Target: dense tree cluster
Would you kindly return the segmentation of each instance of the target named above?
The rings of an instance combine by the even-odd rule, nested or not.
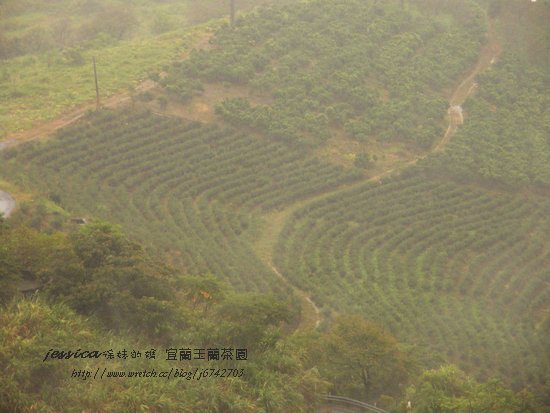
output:
[[[493,380],[483,383],[478,383],[459,369],[452,365],[445,365],[435,369],[425,371],[407,391],[406,400],[411,403],[413,413],[428,413],[439,412],[468,413],[472,412],[533,413],[547,410],[537,402],[530,393],[526,391],[515,393],[508,389],[498,380]]]
[[[226,28],[218,32],[213,40],[214,50],[196,52],[187,60],[176,64],[164,82],[168,90],[185,100],[202,91],[199,82],[224,82],[249,85],[252,95],[268,98],[272,103],[253,105],[248,98],[227,98],[218,105],[217,113],[232,124],[260,130],[275,138],[317,144],[331,136],[331,128],[342,128],[359,141],[375,138],[384,141],[398,140],[426,148],[442,133],[446,102],[442,94],[443,89],[450,86],[474,60],[484,32],[483,11],[473,2],[464,2],[459,9],[443,3],[436,7],[426,2],[416,2],[405,8],[396,1],[381,2],[365,1],[318,1],[266,8],[239,21],[236,29]],[[434,9],[434,14],[425,14],[427,8]]]
[[[116,226],[104,223],[88,224],[72,234],[58,233],[48,235],[24,226],[9,225],[0,220],[0,279],[2,295],[0,305],[0,367],[3,373],[0,379],[0,411],[13,412],[48,411],[62,408],[69,412],[110,406],[111,411],[137,411],[144,406],[159,412],[192,411],[216,412],[221,411],[258,412],[268,406],[271,412],[307,412],[320,401],[320,394],[328,385],[315,370],[304,367],[298,352],[288,345],[281,333],[281,326],[291,323],[296,314],[288,297],[255,294],[239,295],[213,277],[182,275],[151,258],[136,244],[129,241]],[[70,377],[73,368],[90,368],[90,361],[74,359],[70,363],[56,362],[43,363],[42,358],[52,346],[59,349],[158,348],[163,352],[154,364],[99,358],[93,367],[120,370],[151,368],[168,370],[176,364],[167,361],[163,349],[178,346],[247,348],[249,355],[243,378],[187,381],[184,387],[181,381],[147,380],[97,381],[88,382],[87,397],[82,397],[81,382]],[[236,368],[235,363],[195,361],[176,363],[179,369],[212,368]],[[44,281],[32,298],[23,298],[19,292],[23,280]],[[63,388],[63,392],[51,391],[57,386]],[[105,391],[110,393],[109,400],[105,400]]]

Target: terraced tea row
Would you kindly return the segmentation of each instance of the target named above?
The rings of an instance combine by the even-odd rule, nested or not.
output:
[[[297,211],[282,233],[275,254],[276,265],[291,281],[306,291],[312,291],[317,302],[337,311],[357,311],[388,327],[404,341],[422,344],[483,377],[498,375],[515,383],[541,382],[547,362],[538,316],[549,298],[550,253],[548,249],[550,202],[546,199],[518,197],[506,194],[491,194],[475,188],[418,176],[392,180],[382,184],[368,184],[314,203]]]
[[[301,150],[227,129],[156,116],[144,111],[105,111],[91,115],[78,124],[63,130],[50,142],[13,149],[5,153],[1,169],[17,177],[23,164],[31,186],[59,199],[71,211],[120,223],[127,232],[153,248],[159,248],[182,265],[191,273],[211,272],[234,284],[239,289],[264,289],[281,288],[274,275],[254,254],[251,248],[261,211],[272,209],[360,177],[360,173],[322,164]]]

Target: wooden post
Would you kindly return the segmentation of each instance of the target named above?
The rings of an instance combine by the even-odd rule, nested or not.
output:
[[[96,61],[94,56],[93,59],[93,65],[95,82],[96,96],[96,109],[97,111],[100,107],[99,89],[98,84],[98,80],[96,66]]]
[[[235,24],[235,0],[230,0],[230,24],[231,28],[234,28]]]

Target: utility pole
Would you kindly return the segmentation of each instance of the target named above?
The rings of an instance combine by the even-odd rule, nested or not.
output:
[[[230,0],[230,24],[231,28],[234,28],[235,24],[235,0]]]
[[[93,65],[95,82],[96,96],[96,109],[97,111],[100,107],[99,89],[98,84],[98,80],[96,67],[96,63],[95,56],[93,58]]]

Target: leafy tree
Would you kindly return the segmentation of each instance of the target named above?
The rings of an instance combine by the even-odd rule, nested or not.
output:
[[[527,390],[515,395],[513,391],[504,387],[500,381],[493,380],[480,384],[453,365],[444,365],[437,369],[425,371],[414,386],[409,387],[407,391],[407,401],[411,400],[414,413],[443,413],[447,412],[460,413],[483,412],[516,413],[532,413],[544,411],[542,407],[538,405]]]
[[[224,289],[228,288],[212,275],[207,275],[205,276],[189,276],[183,277],[178,280],[178,287],[184,291],[184,296],[193,309],[203,308],[204,313],[213,305],[220,302],[224,299],[225,295]]]
[[[95,222],[83,227],[80,232],[74,235],[73,239],[76,253],[83,263],[86,268],[90,269],[97,268],[104,264],[110,257],[120,255],[124,252],[129,252],[128,249],[132,247],[129,242],[123,235],[120,227],[104,222]],[[134,245],[134,251],[138,248]]]
[[[290,322],[292,313],[289,304],[286,300],[276,296],[255,294],[250,293],[229,296],[217,309],[216,313],[218,318],[224,321],[221,325],[221,336],[233,343],[253,349],[260,349],[271,348],[280,336],[279,328],[283,322]]]
[[[400,351],[396,339],[381,327],[366,320],[359,315],[340,315],[327,332],[321,336],[321,348],[324,356],[320,368],[322,376],[330,379],[334,385],[336,393],[372,402],[377,399],[383,394],[394,395],[399,395],[401,386],[406,382],[407,378],[404,354]]]
[[[16,294],[20,281],[24,280],[34,282],[47,283],[59,275],[64,274],[66,270],[71,269],[76,262],[76,258],[71,250],[71,246],[64,234],[59,233],[52,235],[45,234],[24,226],[18,226],[12,227],[0,222],[0,281],[4,287],[1,292],[3,301]]]

